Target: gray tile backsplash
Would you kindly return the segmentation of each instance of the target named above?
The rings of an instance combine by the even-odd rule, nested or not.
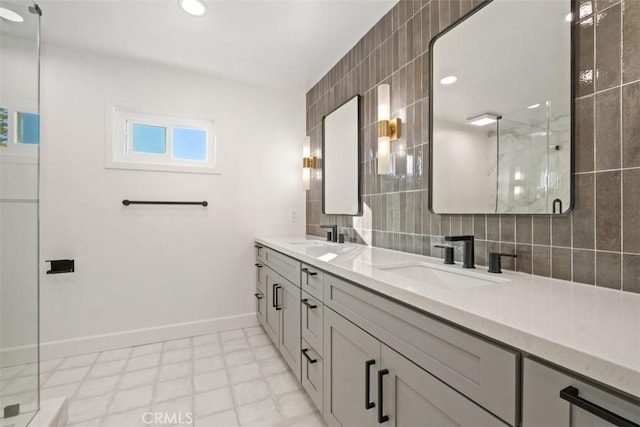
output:
[[[322,175],[320,170],[313,171],[311,189],[307,194],[307,234],[322,236],[319,224],[338,224],[352,241],[424,255],[441,256],[440,249],[433,248],[445,234],[474,234],[476,238],[476,263],[486,265],[488,251],[500,251],[518,254],[517,259],[504,259],[502,267],[518,271],[640,293],[640,0],[581,0],[576,31],[576,56],[575,81],[576,92],[575,209],[568,216],[494,215],[436,215],[428,211],[429,146],[428,141],[429,93],[429,41],[462,15],[481,4],[480,0],[450,0],[408,1],[400,0],[307,94],[307,133],[311,138],[312,150],[320,155],[322,140],[322,117],[356,94],[362,95],[362,161],[361,168],[364,214],[360,217],[322,214]],[[403,120],[401,139],[391,145],[398,159],[395,175],[376,175],[376,87],[382,83],[390,83],[393,115]],[[456,259],[461,260],[461,253],[457,250]]]

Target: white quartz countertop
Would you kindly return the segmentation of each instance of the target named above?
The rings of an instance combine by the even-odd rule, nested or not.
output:
[[[328,244],[316,238],[303,237],[256,237],[257,242],[325,271],[362,285],[377,292],[509,345],[639,398],[640,394],[640,295],[532,275],[506,271],[500,275],[488,273],[485,267],[477,267],[471,274],[500,282],[465,288],[452,288],[434,276],[428,280],[416,280],[377,268],[404,264],[425,263],[442,266],[441,259],[355,244]],[[449,267],[465,274],[470,271],[458,265]]]

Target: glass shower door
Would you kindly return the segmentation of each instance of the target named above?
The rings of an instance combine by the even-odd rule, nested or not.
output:
[[[0,427],[27,425],[39,408],[38,246],[38,175],[40,132],[39,121],[39,9],[33,2],[0,1]]]

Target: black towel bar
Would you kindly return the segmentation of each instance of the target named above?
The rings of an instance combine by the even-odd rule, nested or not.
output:
[[[171,201],[133,201],[126,199],[122,201],[123,206],[128,206],[133,204],[152,205],[200,205],[205,207],[209,205],[207,201],[195,202]]]

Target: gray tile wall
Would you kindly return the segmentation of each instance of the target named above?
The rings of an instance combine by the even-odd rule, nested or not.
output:
[[[357,93],[363,95],[362,132],[362,166],[364,215],[360,217],[322,215],[322,178],[320,169],[313,172],[311,189],[307,194],[307,233],[323,236],[319,224],[339,224],[353,241],[418,254],[441,256],[440,250],[432,247],[443,235],[473,233],[476,237],[476,263],[485,265],[489,250],[517,253],[517,260],[505,259],[504,266],[518,271],[640,293],[640,0],[579,0],[576,45],[576,205],[571,215],[564,216],[496,215],[433,215],[428,210],[428,121],[429,43],[432,38],[461,16],[481,4],[480,0],[448,0],[410,1],[400,0],[307,94],[307,134],[311,136],[312,150],[321,155],[322,117]],[[402,138],[392,144],[398,160],[395,176],[379,176],[376,172],[376,87],[382,83],[390,83],[394,116],[403,119]],[[413,168],[407,166],[407,159],[413,160]]]

